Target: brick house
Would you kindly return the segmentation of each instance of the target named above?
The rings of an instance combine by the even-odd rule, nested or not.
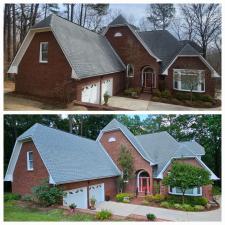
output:
[[[63,98],[98,104],[103,104],[103,97],[106,92],[110,95],[115,95],[121,92],[126,88],[131,87],[139,88],[144,92],[151,92],[155,89],[167,89],[172,92],[177,91],[190,91],[187,83],[188,75],[197,80],[192,92],[196,92],[213,96],[215,91],[214,78],[219,77],[217,73],[207,61],[202,57],[201,48],[195,43],[191,41],[179,41],[171,34],[167,31],[153,31],[139,32],[136,27],[130,24],[120,15],[105,28],[103,34],[98,34],[60,17],[53,14],[35,25],[29,31],[10,67],[8,73],[16,74],[16,92],[20,93],[49,98]]]
[[[200,157],[205,154],[204,148],[194,141],[182,142],[178,142],[166,132],[157,133],[135,136],[124,125],[113,119],[100,133],[96,141],[74,135],[38,124],[34,125],[20,136],[17,138],[5,177],[5,181],[12,181],[12,192],[23,195],[31,193],[33,187],[39,185],[44,179],[48,180],[49,184],[61,187],[67,193],[63,200],[63,204],[67,206],[72,203],[76,204],[78,208],[87,208],[91,197],[95,197],[98,203],[107,199],[113,199],[118,191],[117,184],[117,178],[122,175],[118,162],[121,146],[125,146],[132,154],[134,161],[134,178],[130,179],[126,185],[126,191],[136,193],[139,195],[159,193],[164,194],[171,194],[180,195],[179,189],[166,187],[161,184],[163,177],[167,174],[171,167],[171,161],[176,160],[185,163],[189,163],[195,166],[204,168],[209,171],[212,180],[217,180],[217,177],[203,162]],[[187,190],[186,195],[195,196],[202,196],[212,199],[212,185]]]

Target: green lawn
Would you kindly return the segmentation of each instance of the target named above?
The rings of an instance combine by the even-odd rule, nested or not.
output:
[[[44,212],[39,209],[35,209],[24,207],[23,208],[19,206],[18,206],[16,201],[6,201],[8,202],[4,202],[4,221],[93,221],[95,220],[94,216],[90,215],[79,214],[69,215],[63,215],[63,210],[61,209],[55,209]]]

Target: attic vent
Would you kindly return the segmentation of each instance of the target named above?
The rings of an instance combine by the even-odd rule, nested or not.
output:
[[[110,137],[108,140],[108,142],[115,142],[116,140],[116,138],[114,137]]]
[[[114,37],[121,37],[122,35],[122,33],[120,32],[116,32],[114,35]]]

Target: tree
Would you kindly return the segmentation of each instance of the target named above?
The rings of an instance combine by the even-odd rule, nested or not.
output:
[[[59,8],[58,4],[44,4],[43,7],[44,14],[44,18],[45,18],[50,14],[52,13],[57,14],[59,13]]]
[[[169,26],[172,19],[175,13],[175,9],[173,5],[174,4],[150,4],[148,9],[147,10],[147,18],[149,21],[153,26],[155,30],[159,30],[160,29],[164,30]]]
[[[163,180],[163,184],[172,188],[176,187],[180,189],[182,193],[182,200],[184,205],[184,198],[185,192],[189,189],[191,189],[202,186],[212,184],[212,182],[210,179],[210,173],[206,170],[202,168],[191,165],[192,164],[180,163],[174,162],[170,171],[164,178]]]
[[[118,160],[118,162],[122,170],[123,174],[122,176],[123,182],[127,182],[129,179],[133,177],[134,168],[133,163],[134,165],[134,160],[132,155],[131,154],[130,150],[129,150],[125,147],[127,146],[121,145],[120,152]]]

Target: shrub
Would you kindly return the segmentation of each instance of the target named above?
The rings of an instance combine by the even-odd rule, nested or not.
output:
[[[71,209],[75,209],[77,206],[73,203],[74,204],[70,204],[69,207]]]
[[[185,105],[189,106],[193,106],[193,102],[190,101],[190,100],[186,100],[184,101]]]
[[[186,211],[194,211],[194,209],[191,205],[187,204],[182,204],[182,209]]]
[[[19,200],[21,197],[21,195],[13,193],[5,193],[4,196],[4,201]]]
[[[167,98],[161,98],[161,102],[165,103],[169,103],[169,99]]]
[[[178,203],[177,203],[172,206],[176,209],[182,209],[182,205]]]
[[[144,197],[145,201],[150,202],[154,201],[153,200],[153,195],[147,195]]]
[[[130,203],[130,200],[125,198],[124,200],[123,198],[123,203]]]
[[[204,95],[200,94],[198,98],[199,98],[199,100],[206,102],[212,102],[213,100],[213,98],[209,95]]]
[[[161,92],[161,97],[164,98],[171,98],[172,95],[171,94],[169,90],[165,90]]]
[[[203,197],[199,197],[195,198],[193,196],[193,199],[191,201],[193,205],[197,205],[206,206],[208,202],[208,199]]]
[[[153,214],[150,213],[146,215],[147,219],[151,221],[154,221],[156,218],[157,217]]]
[[[192,205],[192,206],[196,205],[200,205],[204,206],[207,205],[208,201],[208,199],[203,197],[186,196],[185,196],[185,203]],[[167,197],[167,201],[168,201],[173,204],[180,203],[182,203],[182,197],[180,196],[170,195],[168,196]]]
[[[164,197],[166,196],[161,194],[157,194],[153,196],[153,200],[156,202],[160,202],[164,201],[166,197]]]
[[[160,97],[153,96],[151,99],[151,101],[158,102],[160,101]]]
[[[95,219],[102,220],[106,220],[111,218],[112,217],[112,213],[110,211],[106,210],[102,210],[99,212],[97,212],[95,217],[97,218]]]
[[[127,198],[132,199],[133,197],[133,195],[129,193],[120,193],[116,195],[116,200],[119,202],[123,202],[124,198]]]
[[[38,203],[44,206],[49,206],[57,204],[60,204],[62,200],[64,194],[62,190],[57,187],[53,186],[53,187],[48,184],[48,183],[44,183],[40,185],[33,188],[32,191],[34,196]]]
[[[141,92],[141,88],[129,88],[124,90],[124,94],[127,96],[131,96],[134,97],[140,94]]]
[[[172,98],[170,102],[173,104],[178,105],[182,105],[182,101],[179,100],[175,98]]]
[[[172,205],[168,202],[166,201],[162,201],[164,202],[161,202],[160,206],[166,208],[170,208],[171,206]]]
[[[210,108],[214,105],[213,104],[212,102],[204,102],[203,101],[202,106],[206,108]]]
[[[190,94],[189,93],[179,92],[175,92],[173,96],[177,99],[181,101],[188,100],[190,100]]]
[[[216,185],[213,185],[212,191],[214,196],[217,195],[221,195],[221,187]]]
[[[195,211],[202,211],[206,208],[204,206],[200,205],[195,205],[194,208]]]
[[[149,202],[145,200],[143,200],[142,203],[142,205],[149,205]]]
[[[161,97],[161,93],[160,90],[156,89],[153,89],[152,92],[153,92],[153,96],[160,98]]]
[[[29,201],[28,202],[33,200],[32,195],[25,195],[21,197],[21,200],[25,201]]]

